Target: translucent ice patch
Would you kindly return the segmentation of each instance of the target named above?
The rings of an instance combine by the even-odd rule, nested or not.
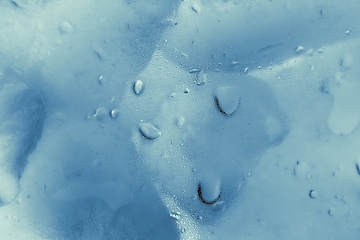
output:
[[[338,85],[334,86],[330,91],[334,97],[334,106],[328,120],[328,123],[330,130],[336,134],[348,134],[354,131],[354,129],[358,126],[360,119],[360,93],[360,81],[348,81],[342,78],[341,74],[337,75]]]
[[[0,179],[1,184],[0,191],[0,204],[6,204],[13,200],[18,193],[18,180],[21,176],[27,163],[27,157],[35,149],[38,139],[41,137],[43,124],[45,116],[45,105],[40,93],[30,88],[26,85],[17,81],[0,78],[0,163],[0,170],[1,168]]]

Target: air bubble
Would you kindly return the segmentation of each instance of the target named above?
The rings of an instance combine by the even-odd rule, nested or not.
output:
[[[106,110],[104,109],[106,108],[100,108],[96,109],[96,110],[94,114],[94,118],[99,121],[103,120],[107,114]]]
[[[143,82],[141,80],[137,80],[134,84],[133,86],[133,90],[136,95],[139,95],[143,92],[144,86]]]
[[[234,88],[230,87],[218,87],[215,91],[215,96],[214,98],[216,106],[220,112],[228,116],[232,116],[234,114],[238,107],[240,102],[240,97],[238,93]]]
[[[59,30],[60,34],[67,36],[68,35],[72,32],[72,25],[71,27],[70,23],[66,22],[62,22],[59,26]]]
[[[146,138],[150,140],[156,139],[156,138],[160,137],[161,133],[160,131],[153,123],[141,121],[141,123],[139,125],[139,130],[142,135]]]

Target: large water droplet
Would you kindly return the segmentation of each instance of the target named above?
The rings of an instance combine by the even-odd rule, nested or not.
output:
[[[238,107],[240,102],[240,97],[238,91],[232,87],[218,87],[215,91],[215,96],[214,98],[216,106],[220,112],[228,116],[232,116],[234,114]]]
[[[71,27],[70,23],[66,22],[62,22],[59,26],[59,30],[60,34],[64,35],[66,36],[70,34],[72,30],[72,25]]]
[[[216,178],[212,177],[209,177],[205,179],[202,179],[200,183],[198,185],[198,195],[200,200],[205,204],[211,205],[217,202],[220,196],[221,189],[220,184],[220,180]]]
[[[96,109],[95,113],[94,114],[94,118],[99,121],[103,120],[107,114],[106,110],[104,109],[106,108],[101,108],[103,107]]]
[[[308,194],[310,198],[315,199],[318,195],[317,191],[313,190],[310,190],[309,194]]]
[[[144,86],[143,82],[141,80],[137,80],[134,84],[133,87],[134,93],[138,95],[139,95],[143,92]]]
[[[182,127],[183,126],[185,122],[185,118],[182,116],[178,117],[176,120],[176,124],[178,127]]]
[[[120,110],[118,109],[113,109],[112,111],[111,109],[110,116],[114,119],[115,119],[119,117],[120,115]]]
[[[161,134],[160,130],[152,123],[143,121],[141,121],[139,125],[139,130],[142,135],[146,138],[150,140],[152,140],[158,138]]]

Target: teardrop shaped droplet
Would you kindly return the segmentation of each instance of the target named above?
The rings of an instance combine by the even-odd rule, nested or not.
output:
[[[144,86],[143,82],[141,80],[137,80],[134,84],[133,87],[134,93],[137,95],[139,95],[143,92]]]
[[[160,131],[153,123],[141,121],[141,123],[139,125],[139,130],[142,135],[146,138],[150,140],[153,140],[159,137],[160,137],[161,133]]]
[[[228,116],[232,116],[234,114],[238,107],[240,102],[240,97],[238,92],[232,87],[218,87],[215,92],[215,94],[214,98],[216,106],[220,112]]]
[[[201,201],[205,204],[211,205],[217,202],[220,197],[221,190],[220,181],[218,178],[213,177],[209,177],[207,178],[202,180],[198,185],[198,195]]]

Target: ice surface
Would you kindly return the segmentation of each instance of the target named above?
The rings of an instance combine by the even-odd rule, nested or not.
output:
[[[0,0],[0,239],[309,239],[360,239],[359,141],[360,103],[359,60],[359,2],[355,0],[341,1],[282,0],[278,1],[128,0],[117,1],[23,0]]]

